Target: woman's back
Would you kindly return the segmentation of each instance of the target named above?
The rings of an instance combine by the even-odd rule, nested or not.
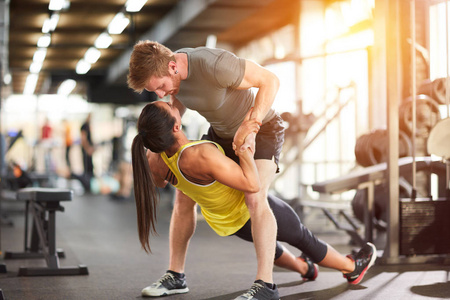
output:
[[[208,174],[209,165],[202,164],[202,158],[205,158],[205,153],[210,151],[218,149],[222,152],[221,147],[209,141],[196,141],[182,146],[173,156],[169,157],[164,153],[160,154],[166,164],[177,179],[174,186],[200,205],[202,213],[209,224],[219,235],[224,236],[232,234],[244,225],[250,217],[245,201],[245,196],[243,192],[232,188],[221,183],[210,176],[199,176],[205,173],[205,169]],[[206,178],[205,185],[198,182]],[[210,147],[217,147],[216,149],[210,149]],[[216,153],[223,155],[219,152]]]

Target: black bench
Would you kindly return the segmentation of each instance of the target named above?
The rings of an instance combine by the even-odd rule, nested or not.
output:
[[[59,258],[64,256],[64,251],[56,249],[56,222],[55,215],[56,211],[64,211],[64,207],[60,205],[60,201],[71,201],[73,193],[71,190],[50,188],[24,188],[17,191],[16,199],[20,201],[25,201],[25,227],[24,252],[5,252],[5,259],[41,258],[45,258],[48,267],[20,267],[18,275],[22,276],[66,275],[87,275],[88,271],[87,267],[83,265],[71,267],[60,267]],[[29,211],[31,211],[33,222],[30,246],[28,246],[28,221]]]

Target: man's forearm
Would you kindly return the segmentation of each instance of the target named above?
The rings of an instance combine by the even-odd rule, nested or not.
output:
[[[259,122],[262,122],[265,117],[272,106],[279,87],[279,80],[274,74],[265,86],[260,87],[257,94],[255,98],[255,102],[253,110],[250,119],[255,119]]]

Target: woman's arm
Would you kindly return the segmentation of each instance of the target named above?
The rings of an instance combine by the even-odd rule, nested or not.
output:
[[[235,162],[226,156],[216,148],[212,150],[209,146],[208,151],[203,151],[202,158],[203,161],[202,166],[203,171],[210,176],[221,183],[241,191],[253,193],[260,191],[260,183],[258,173],[255,162],[253,158],[253,152],[249,147],[243,151],[239,151],[240,165]]]

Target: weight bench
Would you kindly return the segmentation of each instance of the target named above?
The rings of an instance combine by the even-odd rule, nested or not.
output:
[[[370,166],[363,169],[351,172],[338,178],[315,183],[312,186],[313,191],[326,194],[339,193],[354,189],[367,189],[368,193],[367,202],[364,211],[364,219],[365,231],[364,236],[356,239],[359,243],[370,241],[368,242],[373,242],[374,216],[374,189],[376,185],[386,180],[387,163],[381,163],[376,165]],[[423,170],[432,171],[438,174],[445,173],[445,165],[439,160],[434,159],[430,157],[415,157],[416,163],[417,171]],[[402,157],[398,162],[400,174],[408,174],[412,173],[412,157]],[[360,234],[355,229],[353,232],[351,227],[341,227],[336,222],[332,220],[338,229],[344,229],[353,237]],[[439,178],[439,187],[445,186],[442,175]],[[444,192],[440,188],[439,193]],[[327,214],[328,218],[331,215]]]
[[[24,251],[19,253],[5,252],[5,259],[45,258],[48,267],[21,267],[17,275],[21,276],[84,275],[88,275],[88,270],[86,266],[82,265],[75,267],[60,267],[59,262],[59,257],[64,257],[64,251],[56,249],[56,220],[55,215],[56,211],[64,211],[64,207],[60,205],[60,201],[71,201],[73,193],[71,190],[50,188],[24,188],[17,191],[16,199],[20,201],[25,201],[25,228]],[[33,222],[30,247],[28,247],[28,224],[29,210],[31,210],[31,214],[33,218]]]

